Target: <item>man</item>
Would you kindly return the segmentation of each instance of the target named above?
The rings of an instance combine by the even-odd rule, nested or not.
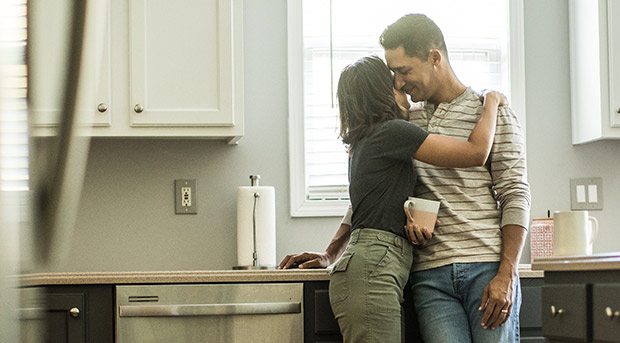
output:
[[[524,145],[516,115],[505,105],[499,110],[495,140],[488,163],[483,167],[454,169],[436,167],[415,161],[419,176],[415,196],[441,201],[438,219],[442,223],[436,227],[433,237],[428,241],[420,234],[418,241],[420,245],[414,252],[414,260],[410,280],[415,307],[423,339],[427,343],[442,342],[519,342],[519,310],[521,299],[518,271],[518,264],[527,232],[529,218],[530,196],[526,176]],[[412,14],[403,17],[386,29],[380,39],[388,65],[394,71],[396,88],[404,90],[414,102],[426,102],[423,109],[412,112],[411,120],[429,132],[466,139],[476,123],[482,108],[478,95],[459,81],[451,67],[442,33],[435,23],[424,15]],[[325,253],[305,253],[287,256],[280,265],[281,269],[296,265],[302,268],[324,267],[332,263],[340,256],[348,239],[349,220],[346,216]]]
[[[415,192],[416,196],[442,201],[438,219],[442,222],[426,245],[414,250],[414,260],[410,280],[423,338],[427,342],[519,342],[518,317],[521,297],[518,273],[518,264],[527,232],[529,218],[530,196],[526,175],[524,144],[516,116],[507,106],[499,110],[495,141],[486,167],[459,169],[438,168],[414,161],[420,176]],[[385,30],[380,38],[388,65],[395,72],[396,87],[408,93],[414,102],[426,101],[425,109],[412,113],[412,121],[429,132],[456,137],[467,137],[477,119],[481,106],[478,95],[459,81],[450,65],[442,33],[433,21],[422,14],[406,15]]]

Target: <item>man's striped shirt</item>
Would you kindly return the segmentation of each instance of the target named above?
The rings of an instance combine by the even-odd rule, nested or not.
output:
[[[415,249],[412,271],[424,270],[455,263],[482,262],[494,262],[500,260],[501,246],[501,227],[508,225],[518,225],[528,229],[530,202],[530,194],[526,171],[525,146],[517,118],[509,107],[501,106],[498,111],[497,126],[492,151],[485,166],[465,168],[453,168],[439,167],[413,160],[419,175],[414,196],[441,201],[438,218],[441,224],[436,227],[433,237],[426,246]],[[410,112],[410,121],[431,133],[467,140],[482,113],[482,102],[477,93],[468,87],[465,92],[449,103],[441,103],[436,108],[431,104],[427,104],[423,109]]]

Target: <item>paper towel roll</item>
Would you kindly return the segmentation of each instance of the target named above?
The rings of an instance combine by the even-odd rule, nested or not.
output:
[[[256,248],[258,260],[257,266],[275,266],[276,262],[275,251],[275,192],[274,187],[266,186],[250,186],[246,187],[239,187],[237,191],[237,257],[239,266],[253,266],[253,260],[254,245],[253,240],[253,215],[255,198],[254,194],[258,192],[260,195],[256,200]]]

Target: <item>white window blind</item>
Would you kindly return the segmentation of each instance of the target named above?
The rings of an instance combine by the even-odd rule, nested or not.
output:
[[[336,92],[338,79],[342,68],[364,56],[373,54],[383,57],[385,53],[379,44],[379,36],[387,26],[407,13],[423,13],[433,19],[442,30],[448,49],[449,59],[457,76],[466,85],[476,90],[489,89],[498,90],[508,95],[514,110],[517,100],[512,93],[514,86],[510,76],[516,67],[509,62],[518,62],[520,52],[515,50],[512,40],[520,37],[521,26],[513,23],[521,21],[520,0],[480,0],[462,1],[446,0],[424,1],[400,0],[368,1],[352,0],[289,0],[289,96],[291,156],[291,216],[309,216],[342,215],[348,204],[348,159],[342,143],[338,138],[339,128]]]
[[[27,11],[26,0],[3,0],[0,5],[0,188],[3,192],[28,191],[28,130],[26,97],[27,93],[27,72],[25,55],[27,38],[27,21],[26,17]]]

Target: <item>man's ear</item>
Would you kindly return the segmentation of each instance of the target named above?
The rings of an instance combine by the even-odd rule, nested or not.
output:
[[[431,49],[429,53],[429,59],[433,65],[434,66],[438,66],[441,62],[443,56],[442,56],[441,52],[437,49]]]

